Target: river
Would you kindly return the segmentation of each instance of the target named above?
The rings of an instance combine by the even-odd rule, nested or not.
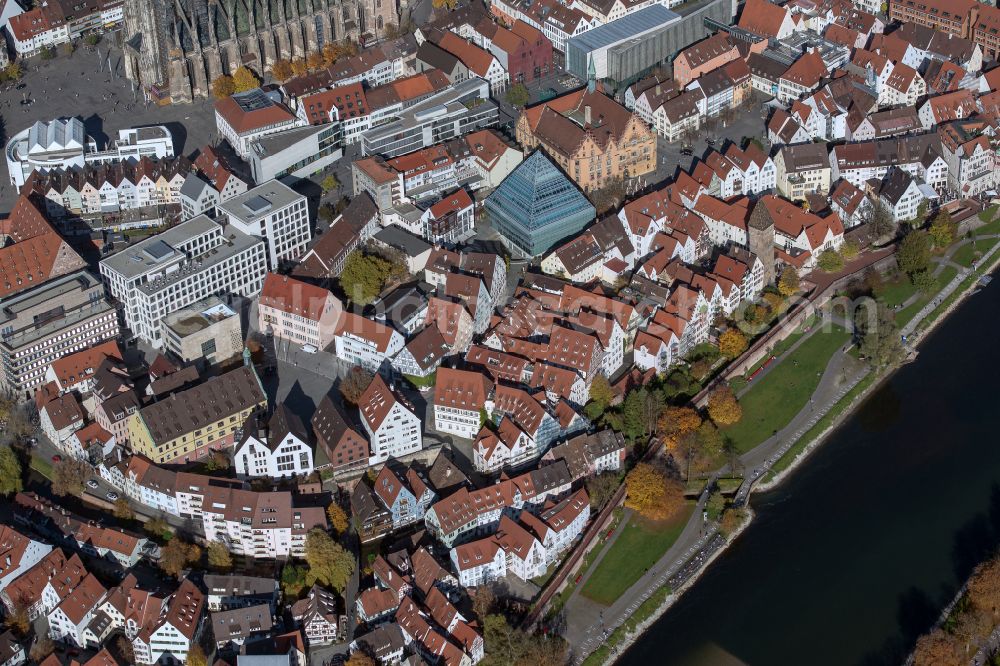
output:
[[[1000,396],[996,386],[1000,357],[1000,328],[992,313],[1000,312],[1000,280],[967,301],[922,343],[918,360],[902,368],[776,490],[752,497],[756,518],[739,539],[710,566],[701,578],[618,662],[627,666],[723,666],[727,664],[836,666],[900,664],[919,635],[931,625],[978,561],[983,560],[1000,541]]]

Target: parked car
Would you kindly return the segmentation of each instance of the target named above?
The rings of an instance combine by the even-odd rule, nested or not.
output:
[[[93,479],[91,479],[86,482],[87,486],[93,489],[95,489],[99,487],[99,485],[97,481]]]
[[[317,347],[311,344],[306,344],[301,347],[301,352],[309,354],[313,354],[317,353],[318,349]]]
[[[107,493],[106,496],[107,499],[113,501],[117,500],[119,498],[118,494],[112,491]]]
[[[56,454],[51,457],[52,462],[54,463],[58,463],[62,461],[61,455]]]

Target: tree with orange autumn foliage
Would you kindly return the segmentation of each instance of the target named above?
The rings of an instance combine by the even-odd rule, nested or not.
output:
[[[317,70],[322,68],[327,64],[323,54],[319,52],[313,52],[308,55],[306,60],[307,66],[310,70]]]
[[[709,415],[715,423],[721,426],[726,426],[736,424],[742,417],[742,409],[734,393],[728,386],[718,388],[709,396],[707,409]]]
[[[914,653],[914,666],[958,666],[969,662],[968,657],[963,655],[963,651],[956,637],[949,634],[939,627],[930,633],[922,636],[917,641]]]
[[[702,419],[696,410],[690,407],[680,407],[670,406],[663,410],[658,420],[657,429],[659,434],[670,438],[676,442],[687,435],[696,431],[702,423]]]
[[[293,73],[291,64],[288,60],[280,59],[271,66],[271,74],[273,78],[280,81],[284,81],[292,77]]]
[[[988,613],[997,619],[1000,608],[1000,559],[994,558],[979,566],[975,571],[969,581],[967,593],[971,604],[980,611]]]
[[[664,520],[676,514],[684,504],[683,485],[679,480],[670,476],[662,466],[640,461],[626,477],[626,495],[625,506],[635,511],[646,518],[654,520]]]
[[[723,332],[719,338],[719,351],[725,356],[731,359],[738,357],[747,349],[748,344],[746,336],[741,332],[733,327]]]

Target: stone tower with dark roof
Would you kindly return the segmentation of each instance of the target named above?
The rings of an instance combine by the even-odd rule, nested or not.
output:
[[[748,238],[749,250],[760,258],[764,268],[763,276],[765,285],[775,283],[775,271],[774,248],[775,237],[774,222],[764,205],[758,203],[751,214],[748,223]]]

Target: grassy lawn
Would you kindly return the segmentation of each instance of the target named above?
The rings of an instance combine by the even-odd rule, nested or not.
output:
[[[997,239],[982,239],[975,242],[975,248],[972,243],[965,244],[957,250],[951,258],[954,262],[966,267],[971,267],[973,259],[978,255],[984,254],[997,243]]]
[[[835,405],[781,457],[772,467],[766,477],[767,482],[771,480],[775,475],[788,467],[820,433],[830,426],[833,422],[852,402],[855,398],[869,387],[875,380],[875,373],[870,373],[864,378]]]
[[[735,493],[743,482],[743,478],[717,478],[717,484],[719,491],[723,494],[730,494]]]
[[[53,467],[50,461],[38,456],[32,456],[31,459],[30,467],[38,472],[42,475],[51,480],[53,476]]]
[[[690,501],[676,517],[665,521],[649,521],[637,515],[633,514],[624,530],[610,548],[581,590],[581,594],[600,604],[610,605],[625,593],[649,568],[653,566],[674,543],[687,523],[694,509],[694,503]]]
[[[809,328],[816,323],[816,318],[812,317],[804,323],[787,337],[775,344],[770,355],[765,356],[747,370],[744,376],[733,379],[730,383],[732,390],[737,393],[749,384],[745,378],[751,375],[763,365],[772,355],[777,357],[784,353],[796,343],[801,338],[805,335],[805,329]]]
[[[998,208],[997,206],[993,206],[981,212],[979,218],[987,223],[983,226],[975,230],[978,235],[995,234],[1000,233],[1000,218],[993,220],[993,217],[997,214]]]
[[[885,282],[876,292],[876,296],[891,308],[896,305],[900,305],[917,292],[916,288],[912,283],[907,275],[901,274],[893,280]]]
[[[885,283],[877,294],[880,300],[891,308],[904,302],[911,297],[919,292],[906,275],[900,275],[895,280]],[[915,301],[906,307],[896,311],[896,321],[899,326],[904,326],[922,309],[933,296],[920,295]],[[950,282],[957,274],[957,269],[951,266],[945,266],[937,276],[937,292]],[[959,252],[966,248],[962,247]]]
[[[757,382],[740,399],[743,411],[743,419],[733,426],[723,429],[723,433],[730,438],[740,453],[748,451],[788,424],[795,415],[807,404],[833,354],[850,340],[849,334],[842,328],[834,327],[829,331],[817,331],[792,354],[783,359],[778,365]]]
[[[601,552],[606,548],[603,538],[601,542],[584,555],[583,562],[575,575],[570,577],[561,591],[553,597],[546,611],[545,618],[551,618],[558,614],[575,591],[576,585],[573,581],[585,574]],[[624,514],[623,509],[619,506],[613,513],[613,517],[606,531],[616,529]]]

